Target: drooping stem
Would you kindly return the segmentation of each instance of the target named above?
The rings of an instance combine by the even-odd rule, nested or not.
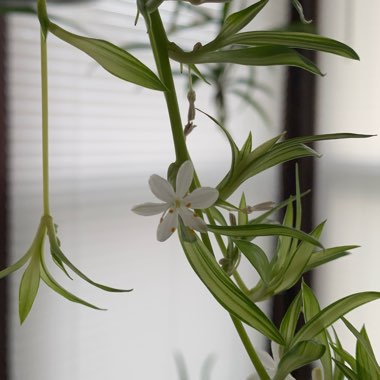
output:
[[[166,86],[165,97],[167,105],[171,127],[177,163],[180,164],[189,159],[189,155],[187,150],[177,98],[172,71],[169,60],[167,47],[168,41],[166,33],[158,10],[157,10],[150,14],[151,22],[149,32],[149,37],[159,76],[164,85]]]
[[[251,361],[255,368],[261,380],[271,380],[260,360],[257,354],[241,321],[232,315],[230,315],[237,331],[242,342],[251,360]]]
[[[42,150],[43,172],[43,207],[44,215],[50,215],[49,196],[49,154],[48,147],[49,149],[48,140],[48,81],[47,58],[47,48],[46,37],[41,29],[40,45],[41,43],[41,79],[42,101]]]

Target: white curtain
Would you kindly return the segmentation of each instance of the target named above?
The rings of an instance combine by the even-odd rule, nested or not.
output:
[[[325,155],[318,162],[317,193],[318,202],[317,213],[318,220],[328,219],[323,241],[328,245],[359,244],[361,247],[352,251],[352,255],[329,265],[318,271],[316,283],[323,304],[326,305],[350,293],[369,290],[380,290],[378,237],[380,226],[380,145],[379,137],[324,143],[320,144],[317,150]],[[379,134],[380,106],[380,73],[379,69],[380,51],[377,41],[380,35],[380,27],[378,20],[380,6],[379,2],[365,2],[358,0],[322,1],[321,7],[322,13],[320,17],[321,33],[338,39],[347,43],[357,51],[361,58],[360,62],[324,55],[320,59],[322,70],[327,73],[326,77],[319,79],[318,114],[318,133],[351,132],[367,134]],[[365,324],[376,353],[380,356],[380,330],[379,325],[380,301],[364,306],[348,315],[349,320],[359,329]],[[355,340],[345,327],[338,324],[337,329],[344,337],[344,341],[352,351]]]

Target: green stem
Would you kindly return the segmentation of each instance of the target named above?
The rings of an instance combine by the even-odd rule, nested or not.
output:
[[[241,321],[232,315],[230,314],[231,317],[236,329],[243,344],[261,380],[271,380],[260,360],[247,334]]]
[[[187,150],[177,98],[173,77],[168,54],[168,41],[166,33],[160,17],[159,11],[157,10],[150,14],[151,22],[149,32],[149,37],[157,68],[160,79],[166,87],[165,96],[171,127],[176,157],[176,161],[179,165],[190,158]]]
[[[50,215],[49,196],[49,172],[48,129],[48,81],[47,58],[47,49],[46,38],[41,28],[41,38],[40,42],[41,46],[41,79],[42,101],[42,144],[43,166],[43,203],[44,215]]]

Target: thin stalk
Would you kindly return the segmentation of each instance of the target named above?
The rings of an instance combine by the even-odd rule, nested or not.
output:
[[[177,97],[171,68],[168,53],[168,40],[158,9],[150,14],[150,27],[148,32],[152,49],[160,79],[166,87],[165,96],[168,111],[171,127],[177,163],[181,164],[190,158],[187,148],[183,131],[182,121],[180,115]],[[270,380],[255,351],[241,322],[234,317],[231,316],[238,333],[257,372],[263,380]],[[206,244],[212,249],[208,234],[202,234]],[[199,181],[195,172],[194,175],[194,183],[199,187]],[[243,288],[247,288],[244,284]]]
[[[47,49],[46,38],[41,30],[40,44],[41,46],[41,80],[42,102],[42,139],[43,171],[43,207],[44,215],[50,215],[49,196],[49,161],[48,128],[48,80],[47,57]]]
[[[166,87],[165,96],[171,127],[176,157],[176,161],[179,165],[190,158],[187,150],[177,98],[173,77],[168,54],[168,39],[158,10],[157,10],[150,14],[151,20],[149,31],[149,37],[157,68],[160,79]]]
[[[261,362],[257,354],[241,321],[232,315],[230,314],[232,320],[238,333],[241,340],[251,360],[251,361],[255,368],[261,380],[270,380],[270,378],[264,367]]]

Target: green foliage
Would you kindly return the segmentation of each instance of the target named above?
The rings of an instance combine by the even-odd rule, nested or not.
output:
[[[213,296],[231,316],[257,372],[264,379],[269,378],[240,322],[245,323],[279,345],[279,357],[273,369],[275,380],[285,379],[294,369],[320,359],[325,380],[343,380],[345,375],[348,379],[380,380],[380,370],[364,326],[359,332],[344,317],[348,312],[366,303],[380,298],[380,292],[365,292],[349,295],[322,309],[312,290],[304,283],[289,307],[278,329],[256,304],[288,289],[300,280],[305,272],[347,255],[357,245],[346,245],[324,248],[321,239],[325,223],[320,223],[310,232],[301,231],[302,214],[301,199],[309,190],[301,192],[298,171],[296,167],[296,194],[277,204],[266,202],[262,208],[249,205],[243,193],[238,206],[227,201],[244,182],[271,168],[289,161],[305,157],[319,157],[318,153],[307,145],[317,141],[371,137],[349,133],[337,133],[284,139],[284,132],[257,146],[250,133],[240,149],[224,124],[205,112],[198,110],[212,120],[227,138],[231,153],[231,166],[217,187],[220,196],[215,204],[207,210],[201,209],[187,216],[195,229],[201,224],[201,238],[179,217],[179,239],[185,254],[194,271]],[[42,33],[42,46],[46,50],[46,39],[49,33],[84,52],[114,76],[143,87],[164,92],[170,120],[176,157],[168,170],[167,179],[175,188],[180,166],[189,158],[169,58],[189,66],[189,77],[195,76],[214,87],[223,81],[223,77],[232,65],[261,66],[283,65],[297,67],[321,76],[320,69],[295,49],[305,49],[329,53],[355,60],[360,59],[353,49],[338,41],[311,32],[288,30],[240,32],[265,8],[269,1],[261,0],[229,15],[230,5],[225,3],[220,11],[219,27],[216,37],[204,45],[196,42],[192,51],[187,52],[170,40],[160,17],[159,8],[163,0],[137,0],[138,12],[143,16],[147,27],[150,43],[130,44],[129,49],[151,47],[159,76],[127,51],[107,41],[73,34],[49,20],[45,0],[37,0],[37,11]],[[96,283],[75,266],[63,252],[48,205],[47,76],[46,62],[41,57],[43,78],[46,86],[43,98],[43,154],[44,212],[36,236],[27,252],[16,262],[0,272],[0,279],[26,266],[19,288],[19,314],[21,323],[26,320],[36,298],[41,280],[54,291],[68,300],[95,309],[100,309],[69,292],[54,279],[47,265],[43,246],[47,235],[52,261],[71,279],[71,272],[90,284],[108,292],[130,292]],[[333,340],[327,329],[341,318],[357,340],[355,356],[345,350],[335,332]],[[256,285],[249,289],[238,272],[242,255],[259,275]],[[273,237],[277,242],[272,252],[266,252],[260,247],[257,237]],[[196,27],[205,22],[216,22],[206,11],[199,9],[201,20],[190,23],[186,27]],[[260,111],[253,98],[238,87],[232,87],[235,93]],[[292,0],[302,22],[307,23],[300,1]],[[215,254],[211,238],[215,238],[222,255],[221,259]],[[277,221],[276,214],[281,209],[286,209],[282,221]],[[202,187],[195,172],[192,188]],[[206,76],[196,64],[209,64]],[[13,6],[0,6],[0,12],[16,10]],[[256,82],[241,76],[239,81],[250,85]],[[297,326],[302,313],[305,323],[297,332]],[[31,13],[36,12],[32,7],[18,9]],[[174,23],[168,27],[173,33],[178,29]],[[230,211],[229,220],[220,209]],[[200,218],[208,218],[207,227]],[[252,217],[251,212],[265,211]],[[187,6],[179,2],[178,7]],[[218,193],[213,189],[215,199]],[[222,90],[220,104],[224,95]]]

